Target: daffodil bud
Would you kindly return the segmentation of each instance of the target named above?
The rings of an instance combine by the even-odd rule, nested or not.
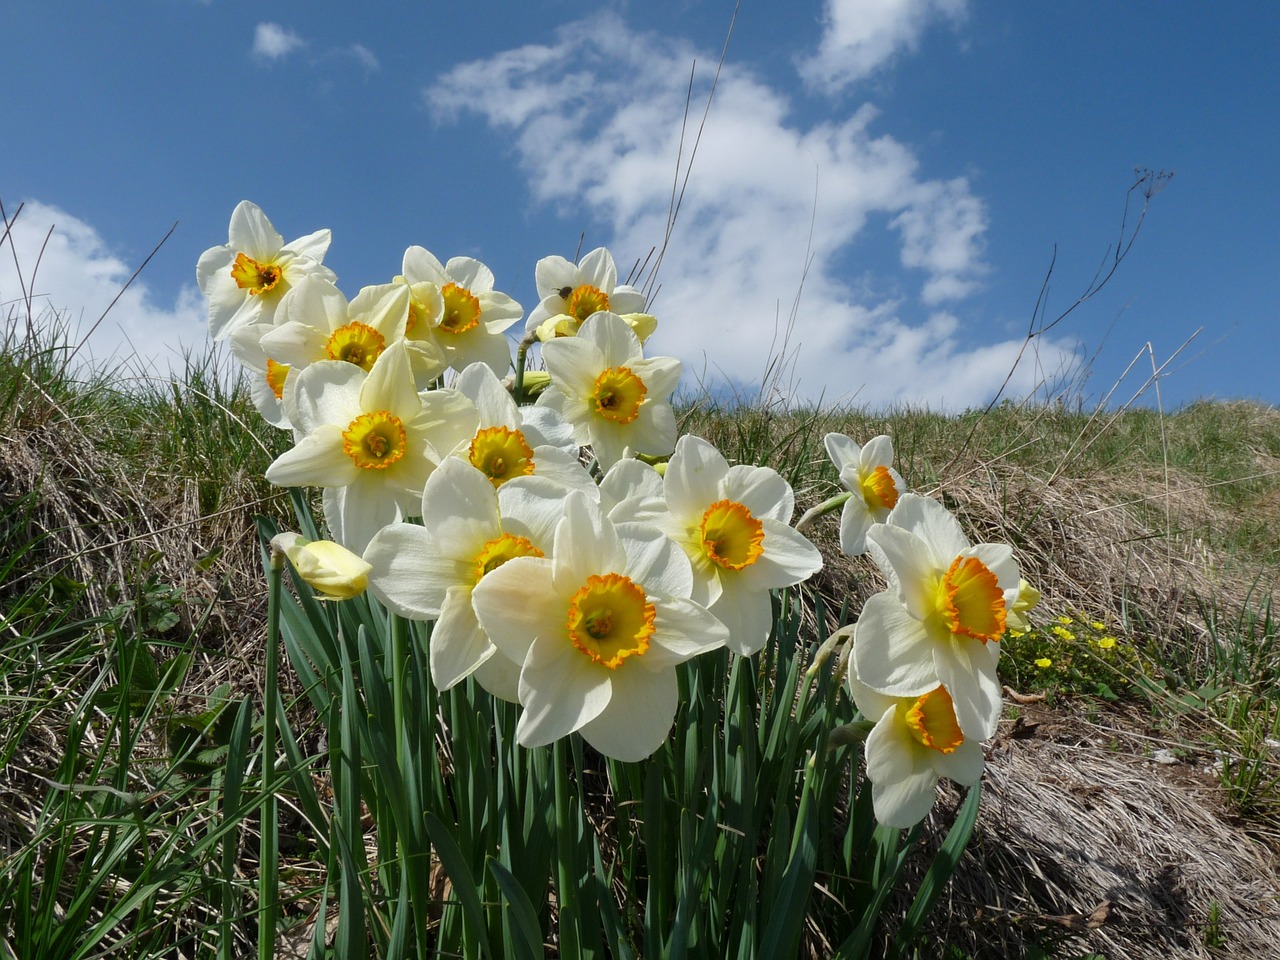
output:
[[[1020,579],[1017,597],[1006,617],[1006,628],[1026,632],[1031,627],[1027,613],[1037,605],[1041,598],[1041,593],[1024,579]]]
[[[296,532],[278,534],[271,542],[273,550],[285,554],[302,579],[317,591],[321,600],[345,600],[359,595],[366,590],[371,565],[344,547],[332,541],[309,541]]]

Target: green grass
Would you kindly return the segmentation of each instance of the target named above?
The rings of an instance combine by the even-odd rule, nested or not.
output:
[[[192,357],[182,376],[160,379],[128,371],[70,372],[57,334],[35,339],[18,328],[0,355],[0,630],[0,956],[52,958],[100,956],[213,956],[254,939],[254,820],[262,773],[251,766],[243,783],[228,783],[219,765],[231,750],[252,751],[250,699],[259,695],[261,654],[247,640],[261,634],[265,611],[254,515],[293,523],[287,497],[266,485],[261,473],[290,438],[260,422],[242,383],[208,357]],[[1222,794],[1242,818],[1266,832],[1280,822],[1275,742],[1280,736],[1280,650],[1270,600],[1280,547],[1280,412],[1262,405],[1199,403],[1169,414],[1136,407],[1116,412],[1003,404],[986,413],[777,410],[701,401],[685,406],[681,428],[713,441],[732,460],[773,465],[794,485],[801,510],[840,490],[821,440],[832,429],[862,440],[888,432],[909,486],[943,497],[981,537],[1016,543],[1028,578],[1046,593],[1031,630],[1006,642],[1001,677],[1020,694],[1043,694],[1054,709],[1117,704],[1133,708],[1191,752],[1217,757]],[[869,566],[836,560],[834,518],[812,531],[833,561],[814,584],[832,608],[879,587]],[[297,687],[286,689],[285,705],[305,749],[320,757],[317,713]],[[298,855],[283,874],[298,897],[314,896],[324,860]],[[284,928],[303,923],[315,900],[283,904]],[[1217,944],[1223,934],[1216,918],[1204,938]],[[635,822],[621,836],[633,843],[645,825]],[[644,881],[628,874],[615,880],[639,891]],[[495,893],[504,876],[477,881]]]

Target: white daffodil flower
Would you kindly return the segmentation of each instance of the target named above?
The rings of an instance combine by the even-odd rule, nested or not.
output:
[[[308,278],[301,281],[285,295],[277,311],[274,327],[260,341],[261,350],[275,362],[299,372],[311,364],[323,360],[339,360],[353,364],[368,372],[378,358],[389,345],[403,339],[409,312],[410,293],[404,285],[391,283],[363,287],[350,303],[334,284],[318,278]]]
[[[910,828],[926,816],[934,803],[938,780],[943,776],[968,787],[978,782],[984,768],[984,756],[980,741],[962,734],[948,689],[939,685],[917,697],[891,697],[873,691],[850,672],[847,679],[854,702],[865,718],[875,723],[865,742],[866,774],[872,785],[872,802],[876,820],[885,827]]]
[[[509,296],[494,290],[494,276],[487,266],[473,258],[455,257],[443,265],[435,256],[420,246],[411,246],[405,252],[402,263],[402,274],[395,281],[409,287],[411,294],[410,318],[406,335],[412,345],[434,343],[443,356],[447,366],[459,371],[474,362],[486,363],[498,376],[506,374],[511,365],[510,345],[504,332],[524,314],[521,305]],[[415,373],[421,378],[419,362],[415,359]]]
[[[310,541],[295,532],[285,532],[272,537],[271,548],[285,554],[301,578],[318,592],[319,600],[345,600],[360,595],[366,590],[371,566],[360,557],[333,541]]]
[[[617,284],[617,271],[613,257],[605,247],[590,251],[576,265],[562,257],[552,256],[541,259],[535,267],[535,282],[540,302],[526,321],[526,333],[546,342],[555,338],[576,335],[582,323],[595,312],[609,312],[621,315],[643,343],[656,329],[657,319],[645,313],[645,298],[634,286]]]
[[[289,377],[320,360],[343,360],[368,371],[387,345],[403,338],[408,313],[409,293],[403,285],[387,284],[363,288],[350,303],[333,283],[315,275],[302,278],[281,299],[272,324],[247,324],[232,332],[228,340],[233,353],[244,367],[256,375],[250,378],[251,395],[260,413],[275,426],[290,427],[282,403]],[[436,370],[444,369],[442,360]]]
[[[528,747],[544,745],[577,730],[601,754],[628,762],[643,759],[659,748],[670,731],[679,701],[675,665],[725,644],[728,630],[701,606],[689,600],[693,579],[688,559],[678,547],[656,529],[641,524],[614,525],[587,496],[575,490],[565,500],[563,517],[556,528],[552,558],[515,557],[484,577],[473,590],[472,601],[483,628],[502,654],[520,665],[519,698],[523,708],[517,728],[517,741]]]
[[[874,524],[867,533],[868,552],[889,581],[889,589],[868,599],[857,622],[854,663],[859,679],[877,692],[894,697],[918,697],[942,683],[954,701],[956,715],[966,736],[984,739],[994,734],[1002,704],[996,666],[1008,613],[1017,598],[1021,576],[1010,546],[983,542],[972,546],[954,516],[935,500],[905,493],[886,522]]]
[[[893,451],[891,438],[884,435],[874,437],[863,447],[844,434],[828,433],[824,438],[827,453],[839,473],[841,482],[853,494],[843,505],[840,523],[840,548],[848,556],[858,556],[866,552],[866,533],[873,523],[884,521],[906,488],[902,478],[892,466]]]
[[[423,524],[393,523],[379,530],[363,554],[371,566],[370,588],[390,610],[409,619],[437,621],[430,637],[429,663],[433,682],[444,691],[472,674],[493,695],[512,701],[518,700],[519,665],[499,655],[482,629],[471,604],[472,592],[480,580],[516,556],[550,557],[555,526],[563,515],[564,489],[552,481],[535,477],[517,477],[496,490],[488,477],[459,458],[447,458],[425,483],[421,508]]]
[[[610,511],[614,520],[653,521],[684,550],[692,563],[695,585],[691,598],[704,605],[730,629],[729,649],[744,656],[756,653],[768,640],[774,620],[769,590],[797,584],[822,568],[822,558],[816,547],[790,526],[795,500],[790,486],[774,469],[749,465],[731,465],[713,445],[695,436],[680,437],[663,477],[664,510],[653,520],[652,503],[633,495]],[[637,488],[643,490],[647,481],[639,480]]]
[[[367,374],[360,366],[342,361],[319,361],[296,374],[285,396],[285,412],[301,439],[267,468],[266,479],[281,486],[322,486],[325,515],[334,539],[355,552],[362,552],[380,527],[416,513],[427,477],[446,453],[475,432],[477,416],[473,403],[452,388],[418,395],[402,341],[387,347]]]
[[[644,358],[640,340],[619,315],[598,312],[583,323],[577,336],[556,339],[543,344],[543,357],[553,382],[539,397],[537,404],[557,411],[574,429],[576,441],[583,445],[590,444],[603,470],[636,453],[663,456],[673,450],[677,433],[675,417],[669,399],[679,382],[681,361],[664,357]]]
[[[556,412],[548,407],[519,407],[487,364],[474,363],[464,369],[452,385],[475,404],[479,417],[478,429],[473,437],[454,452],[486,475],[496,488],[514,478],[527,475],[544,477],[560,485],[563,490],[580,489],[596,497],[596,484],[579,459],[580,447],[571,429]]]
[[[331,240],[330,230],[323,229],[286,244],[261,209],[250,201],[241,201],[234,210],[230,221],[227,244],[208,249],[199,258],[196,269],[198,285],[209,301],[209,326],[212,339],[221,340],[242,324],[270,322],[282,296],[305,275],[317,275],[332,281],[337,277],[321,263]]]

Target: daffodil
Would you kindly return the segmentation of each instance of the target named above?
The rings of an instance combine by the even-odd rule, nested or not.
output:
[[[1017,596],[1007,612],[1006,625],[1010,631],[1016,630],[1025,632],[1031,629],[1030,620],[1028,616],[1029,612],[1037,606],[1041,598],[1041,593],[1024,579],[1020,579]]]
[[[661,482],[665,510],[656,514],[642,498],[632,496],[610,511],[614,520],[653,521],[686,552],[692,563],[695,585],[692,599],[703,604],[730,629],[729,648],[742,655],[752,655],[767,642],[774,620],[769,590],[800,583],[822,567],[822,558],[815,546],[789,526],[795,501],[790,485],[773,468],[730,464],[711,443],[689,434],[679,439]]]
[[[230,220],[227,244],[211,248],[200,256],[196,269],[199,287],[208,299],[210,335],[216,340],[221,340],[240,325],[259,322],[270,322],[283,295],[304,276],[317,275],[329,280],[337,278],[321,263],[331,240],[329,229],[322,229],[286,244],[259,206],[246,200],[237,205]]]
[[[520,666],[518,693],[522,709],[516,737],[523,746],[540,746],[577,731],[602,754],[624,761],[640,760],[656,751],[668,734],[679,702],[675,665],[725,644],[728,630],[704,608],[689,599],[694,581],[687,556],[671,541],[650,525],[612,523],[584,493],[573,491],[564,502],[564,516],[556,527],[552,558],[514,557],[484,577],[474,588],[472,602],[484,630],[502,654]]]
[[[615,262],[607,249],[602,247],[590,251],[577,265],[557,255],[544,258],[535,266],[535,280],[540,301],[526,321],[526,333],[544,342],[559,337],[574,336],[587,318],[598,312],[609,312],[622,316],[642,343],[652,334],[657,324],[656,318],[644,313],[646,299],[634,286],[618,284]]]
[[[827,453],[839,473],[841,482],[852,494],[842,508],[840,527],[840,548],[847,556],[858,556],[866,552],[866,534],[873,523],[884,521],[905,489],[904,482],[892,465],[893,457],[892,441],[886,434],[875,437],[861,447],[847,435],[829,432],[824,438]]]
[[[273,328],[262,336],[259,344],[262,351],[275,362],[298,372],[313,363],[325,360],[346,361],[368,372],[387,347],[403,338],[408,317],[410,296],[406,286],[392,283],[363,287],[350,302],[333,283],[317,278],[306,278],[290,290],[280,304]]]
[[[286,413],[301,439],[267,468],[266,479],[282,486],[322,486],[325,516],[334,538],[353,551],[362,552],[380,527],[416,513],[427,477],[446,453],[475,431],[477,416],[473,403],[455,390],[445,389],[418,395],[403,343],[395,343],[382,352],[368,373],[354,363],[327,360],[311,364],[295,377],[285,398]]]
[[[372,568],[367,562],[339,544],[331,541],[310,541],[294,531],[276,535],[271,542],[272,548],[285,554],[301,578],[317,591],[319,600],[346,600],[362,594],[368,586],[368,576]]]
[[[282,402],[290,378],[312,363],[324,360],[342,360],[368,371],[387,345],[403,338],[408,309],[408,292],[403,286],[392,284],[363,288],[350,303],[334,283],[317,276],[302,277],[281,299],[272,323],[245,324],[232,332],[227,340],[233,353],[250,374],[251,397],[263,418],[275,426],[290,427]],[[441,360],[436,372],[444,368]]]
[[[873,810],[878,823],[893,828],[910,828],[925,817],[935,801],[937,781],[944,776],[965,786],[978,783],[985,763],[980,741],[963,734],[948,689],[938,685],[914,697],[892,697],[874,691],[850,672],[846,677],[856,706],[866,719],[875,723],[865,742],[866,777],[871,781]]]
[[[985,739],[996,730],[1002,703],[996,665],[1009,608],[1017,596],[1020,574],[1010,546],[990,543],[971,544],[954,516],[934,499],[904,493],[885,523],[873,524],[867,534],[868,552],[887,578],[890,588],[867,599],[857,623],[854,663],[859,680],[879,693],[894,697],[919,697],[942,682],[953,700],[959,722],[966,735]]]
[[[395,280],[408,287],[412,295],[407,336],[411,344],[434,344],[442,352],[447,366],[459,371],[475,361],[485,363],[499,376],[504,375],[511,366],[510,344],[504,332],[522,317],[523,307],[508,295],[494,290],[494,276],[489,268],[479,261],[468,257],[456,257],[443,264],[430,252],[419,246],[411,246],[405,252],[402,263],[402,275]]]
[[[463,460],[448,457],[426,481],[421,504],[422,524],[394,523],[379,530],[363,554],[371,566],[370,587],[391,611],[414,620],[437,620],[430,638],[429,664],[433,681],[441,689],[448,689],[472,673],[491,694],[516,701],[519,666],[499,655],[481,627],[471,604],[472,591],[483,578],[509,560],[519,556],[550,557],[555,525],[563,514],[564,488],[545,478],[521,477],[495,488],[487,476]]]
[[[452,386],[473,401],[478,411],[478,426],[475,435],[453,452],[486,475],[494,487],[499,487],[515,477],[531,475],[543,477],[557,483],[563,490],[580,489],[596,495],[596,483],[579,460],[579,447],[572,430],[556,412],[548,407],[519,407],[488,365],[475,362],[464,369]]]
[[[573,427],[576,441],[590,446],[603,469],[634,454],[665,455],[673,450],[676,438],[676,420],[669,399],[677,385],[681,371],[681,361],[663,357],[645,358],[639,339],[621,317],[610,313],[597,313],[583,323],[576,337],[559,338],[543,344],[543,357],[553,382],[538,399],[538,405],[553,408]]]

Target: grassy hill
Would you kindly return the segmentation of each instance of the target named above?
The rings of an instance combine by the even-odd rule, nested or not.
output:
[[[951,416],[910,409],[885,412],[730,407],[703,399],[684,407],[682,431],[705,436],[734,461],[774,465],[793,484],[801,511],[840,490],[821,440],[832,429],[860,439],[887,432],[909,487],[939,498],[962,518],[974,539],[1012,543],[1027,579],[1044,593],[1032,631],[1005,641],[1001,667],[1009,707],[989,755],[978,827],[920,957],[1279,956],[1280,746],[1277,627],[1271,608],[1280,561],[1280,411],[1260,404],[1200,402],[1174,412],[1009,405]],[[259,421],[244,386],[209,358],[191,358],[184,376],[164,380],[124,365],[91,373],[68,374],[65,349],[17,329],[0,349],[0,924],[0,955],[34,941],[41,916],[54,928],[70,913],[113,925],[120,956],[196,956],[201,931],[217,923],[217,898],[191,879],[224,870],[255,873],[253,856],[226,863],[199,764],[216,765],[215,707],[259,688],[266,609],[255,514],[292,524],[289,497],[261,478],[289,438]],[[156,868],[173,871],[172,891],[136,903],[120,898],[139,866],[95,859],[93,818],[69,803],[123,793]],[[871,565],[840,556],[832,516],[809,530],[828,562],[811,586],[837,611],[882,588]],[[150,777],[181,746],[192,763],[191,779],[153,796]],[[318,869],[301,844],[288,850],[290,873],[301,884]],[[314,745],[320,731],[299,704],[297,725]],[[943,826],[954,804],[942,803],[932,817]],[[811,641],[833,625],[814,622]]]

